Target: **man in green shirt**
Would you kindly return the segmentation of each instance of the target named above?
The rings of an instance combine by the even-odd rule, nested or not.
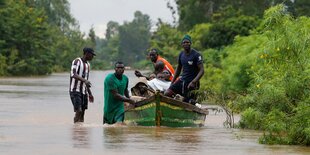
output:
[[[103,124],[107,123],[108,124],[123,124],[124,118],[124,102],[128,102],[132,104],[134,103],[134,100],[130,99],[128,89],[128,85],[129,81],[127,76],[123,75],[124,71],[124,64],[121,62],[116,62],[115,65],[115,73],[108,74],[104,81],[104,109]]]

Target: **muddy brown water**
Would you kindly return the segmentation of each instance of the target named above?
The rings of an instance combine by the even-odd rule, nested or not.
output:
[[[102,125],[103,105],[103,81],[106,75],[113,71],[92,71],[90,79],[93,85],[92,89],[95,99],[95,103],[90,103],[89,108],[86,112],[85,123],[81,124],[73,124],[73,110],[68,92],[69,80],[69,73],[59,73],[48,76],[38,77],[0,78],[0,155],[7,155],[31,154],[36,155],[53,155],[57,154],[66,155],[110,154],[123,154],[130,155],[145,154],[149,155],[154,154],[186,154],[190,155],[197,154],[227,154],[231,155],[248,154],[271,155],[275,154],[286,155],[306,155],[310,154],[310,147],[279,145],[263,145],[258,143],[258,138],[261,134],[260,132],[251,130],[229,129],[222,126],[226,116],[223,112],[215,114],[213,111],[207,117],[204,127],[200,128],[137,127],[114,127]],[[124,73],[130,78],[130,87],[134,84],[137,79],[131,70]]]

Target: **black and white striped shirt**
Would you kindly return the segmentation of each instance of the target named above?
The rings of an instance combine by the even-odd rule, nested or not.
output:
[[[72,92],[83,92],[81,93],[86,94],[86,87],[85,83],[81,81],[74,78],[73,77],[74,74],[76,74],[87,80],[88,80],[89,77],[90,65],[87,61],[85,62],[83,62],[81,58],[76,58],[72,63],[70,75],[70,87],[69,91]]]

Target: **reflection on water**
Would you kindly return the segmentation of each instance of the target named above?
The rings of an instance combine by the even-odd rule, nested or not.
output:
[[[186,153],[190,154],[198,151],[201,144],[201,138],[200,134],[203,129],[187,128],[176,128],[154,127],[103,127],[103,145],[106,150],[111,150],[119,152],[132,150],[134,152],[139,152],[140,149],[150,150],[157,153],[164,153],[169,150],[176,153]]]
[[[90,129],[80,124],[74,124],[72,128],[72,135],[73,147],[76,148],[90,148]]]
[[[103,144],[105,149],[111,150],[115,149],[116,150],[122,150],[124,149],[127,142],[126,139],[126,135],[123,134],[127,132],[123,130],[127,130],[127,128],[123,127],[106,127],[104,128],[103,129]]]
[[[90,103],[85,116],[85,123],[81,124],[73,124],[72,121],[74,114],[68,91],[69,79],[67,73],[54,74],[50,76],[41,77],[5,78],[0,78],[0,155],[7,155],[31,154],[46,155],[65,154],[72,155],[99,154],[126,154],[130,155],[145,154],[149,155],[154,154],[183,154],[194,155],[198,154],[235,155],[246,154],[270,155],[274,154],[289,155],[305,155],[310,153],[310,147],[278,145],[264,145],[258,144],[258,138],[262,132],[248,130],[230,129],[223,128],[223,121],[226,119],[224,113],[215,114],[211,113],[206,119],[206,126],[202,128],[178,128],[156,127],[107,127],[102,125],[103,105],[103,80],[107,74],[114,71],[93,71],[89,80],[93,83],[92,89],[95,99],[95,103]],[[131,87],[137,80],[132,71],[124,71],[130,80],[129,87]]]

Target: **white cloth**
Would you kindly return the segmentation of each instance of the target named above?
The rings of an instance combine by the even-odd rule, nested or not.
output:
[[[147,83],[152,89],[156,90],[165,91],[169,88],[171,83],[170,81],[166,81],[160,80],[156,78],[154,79],[153,79],[149,81],[147,81]]]

